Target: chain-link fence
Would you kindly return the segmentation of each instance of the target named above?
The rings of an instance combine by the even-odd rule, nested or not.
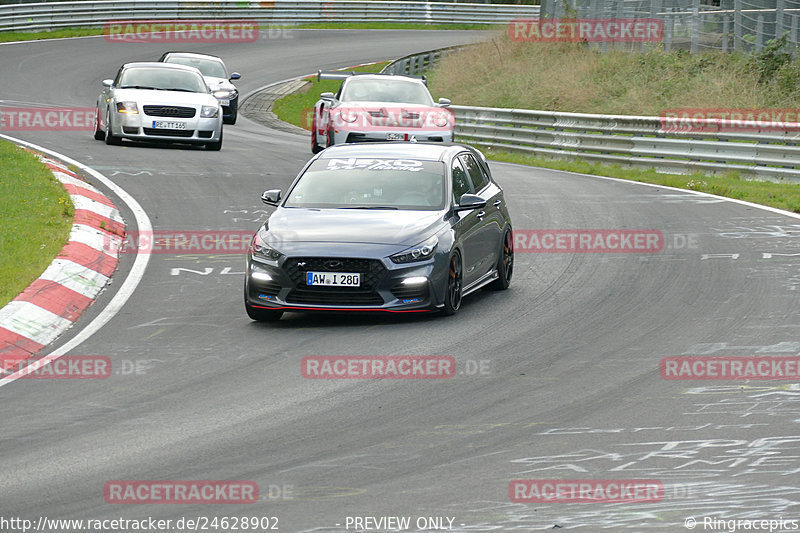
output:
[[[712,49],[727,51],[734,50],[749,52],[762,50],[769,42],[786,36],[787,46],[794,48],[799,44],[800,32],[800,0],[567,0],[542,0],[542,16],[550,18],[605,19],[659,19],[663,25],[663,37],[661,41],[665,49],[680,48],[695,52]],[[594,43],[591,45],[606,49],[610,46],[644,47],[643,42],[635,45],[616,43]]]

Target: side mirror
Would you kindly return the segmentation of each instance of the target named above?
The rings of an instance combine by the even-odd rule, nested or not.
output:
[[[485,207],[488,202],[481,197],[477,195],[473,194],[465,194],[461,196],[459,204],[455,206],[454,211],[457,212],[471,210]]]
[[[102,81],[102,86],[106,88],[110,88],[113,84],[113,80],[111,79],[106,79]]]
[[[323,92],[325,93],[321,93],[320,98],[323,100],[330,101],[334,100],[335,96],[333,92]]]
[[[449,107],[451,104],[451,100],[446,98],[439,98],[438,103],[440,107]]]
[[[281,198],[281,190],[277,189],[271,189],[273,190],[268,190],[263,193],[261,197],[263,203],[270,205],[277,206],[277,205]]]
[[[241,75],[237,72],[232,72],[229,79],[231,81],[240,79],[241,77]]]

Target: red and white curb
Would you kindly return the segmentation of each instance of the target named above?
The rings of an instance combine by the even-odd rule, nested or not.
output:
[[[8,371],[13,362],[29,358],[51,343],[73,325],[108,283],[117,266],[120,246],[125,233],[125,223],[113,202],[96,188],[80,179],[63,164],[40,154],[36,154],[62,184],[69,194],[74,206],[73,224],[68,242],[42,275],[13,300],[0,310],[0,360],[3,364],[1,370]]]

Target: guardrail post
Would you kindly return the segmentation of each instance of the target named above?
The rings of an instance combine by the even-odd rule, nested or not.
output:
[[[723,19],[723,28],[722,35],[723,33],[722,42],[722,48],[723,52],[728,52],[729,31],[730,21],[727,15]]]
[[[690,25],[690,53],[693,54],[697,53],[699,44],[699,26],[700,28],[699,12],[700,0],[692,0],[692,5]]]
[[[741,11],[742,7],[742,0],[734,0],[734,50],[739,51],[743,49],[742,28],[742,15]]]
[[[757,53],[761,51],[763,47],[763,40],[764,22],[763,15],[759,14],[757,19],[756,30],[756,39],[755,50]]]
[[[672,41],[674,28],[675,18],[673,14],[666,14],[666,22],[664,30],[664,50],[667,52],[671,51]]]

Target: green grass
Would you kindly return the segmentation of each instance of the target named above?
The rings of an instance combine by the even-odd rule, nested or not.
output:
[[[645,169],[596,163],[577,158],[573,160],[556,160],[523,154],[483,149],[487,158],[500,161],[586,174],[605,176],[704,192],[770,206],[800,214],[800,184],[767,182],[750,180],[738,173],[734,172],[718,175],[708,175],[697,173],[687,175],[665,174],[658,173],[653,169]]]
[[[0,42],[10,42],[62,38],[89,36],[103,35],[103,28],[64,28],[50,31],[18,32],[0,32]]]
[[[0,140],[0,307],[4,306],[40,275],[66,243],[71,229],[74,209],[68,194],[49,169],[32,154],[7,141]]]
[[[273,111],[280,119],[310,131],[314,105],[319,99],[320,94],[324,92],[336,92],[342,84],[341,80],[327,80],[317,81],[316,76],[310,79],[312,83],[303,88],[302,92],[297,92],[286,96],[274,102]],[[343,69],[347,71],[372,72],[379,72],[388,62],[384,62],[351,69]]]

